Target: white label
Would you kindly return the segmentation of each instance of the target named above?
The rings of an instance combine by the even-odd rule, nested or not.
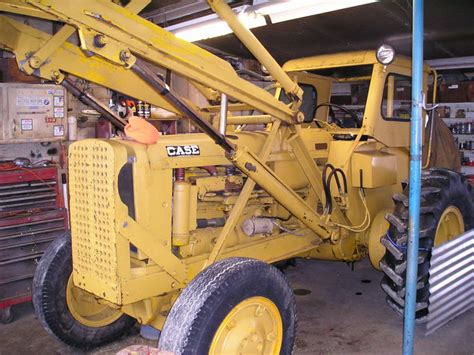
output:
[[[33,129],[33,119],[21,119],[21,130],[24,131],[32,131]]]
[[[455,84],[448,86],[448,89],[458,89],[459,88],[458,84]]]
[[[62,96],[54,96],[54,101],[53,105],[56,106],[62,106],[60,107],[64,106],[64,97]]]
[[[55,107],[54,110],[54,117],[57,118],[63,118],[64,116],[64,108],[62,107]]]
[[[171,157],[178,156],[185,156],[200,155],[200,150],[198,145],[187,145],[183,146],[166,146],[167,154],[167,155]]]
[[[20,107],[31,107],[29,108],[36,107],[42,107],[49,106],[51,102],[50,103],[50,98],[46,97],[41,97],[21,96],[17,96],[16,101],[16,105]]]
[[[64,136],[64,126],[62,125],[55,125],[53,128],[53,134],[55,137],[58,136]]]

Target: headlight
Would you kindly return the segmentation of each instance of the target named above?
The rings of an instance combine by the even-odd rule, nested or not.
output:
[[[382,44],[377,50],[376,53],[376,57],[379,63],[386,66],[387,65],[391,64],[395,58],[395,51],[392,46],[386,44]]]

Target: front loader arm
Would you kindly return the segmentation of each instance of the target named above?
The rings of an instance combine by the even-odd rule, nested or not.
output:
[[[310,229],[323,239],[328,239],[335,233],[335,228],[328,220],[328,216],[321,216],[286,184],[254,153],[247,151],[245,147],[233,142],[206,122],[201,113],[177,95],[147,66],[147,62],[169,69],[202,86],[227,95],[281,122],[283,127],[292,126],[291,146],[296,147],[295,156],[301,166],[313,190],[320,201],[324,201],[320,170],[307,154],[298,154],[298,149],[304,147],[298,128],[294,124],[303,121],[298,109],[301,102],[301,88],[293,82],[252,34],[243,28],[224,1],[209,1],[212,7],[228,22],[247,47],[252,47],[255,55],[261,62],[268,65],[271,73],[294,102],[288,106],[266,91],[239,77],[228,63],[195,45],[180,39],[163,29],[138,16],[135,12],[105,0],[82,0],[73,2],[58,0],[26,0],[1,2],[2,10],[32,15],[39,11],[45,14],[42,18],[50,18],[65,23],[64,27],[52,36],[17,22],[4,16],[0,16],[0,45],[15,52],[20,68],[35,75],[60,82],[64,79],[64,73],[69,73],[134,97],[139,93],[139,98],[174,112],[180,112],[190,119],[224,149],[230,161],[272,196]],[[329,219],[345,224],[345,218],[335,202],[335,209]],[[68,42],[68,37],[77,30],[80,40],[80,48]],[[14,2],[23,6],[4,6]]]

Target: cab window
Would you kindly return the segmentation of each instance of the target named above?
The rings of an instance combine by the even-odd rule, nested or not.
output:
[[[301,83],[299,85],[303,91],[302,103],[300,109],[300,110],[304,115],[304,123],[311,123],[315,117],[317,101],[317,92],[316,88],[312,85]],[[288,97],[282,89],[279,100],[282,101],[286,104],[291,103]]]
[[[387,76],[385,83],[381,110],[382,112],[382,117],[386,120],[409,120],[411,115],[411,77],[393,73]]]

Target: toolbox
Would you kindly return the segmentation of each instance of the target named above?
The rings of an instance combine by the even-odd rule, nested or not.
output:
[[[12,306],[16,304],[31,301],[31,285],[36,266],[39,260],[51,241],[63,233],[68,226],[67,218],[61,186],[59,186],[58,172],[56,167],[46,167],[42,168],[21,168],[14,170],[0,171],[0,320],[5,323],[13,320]]]

